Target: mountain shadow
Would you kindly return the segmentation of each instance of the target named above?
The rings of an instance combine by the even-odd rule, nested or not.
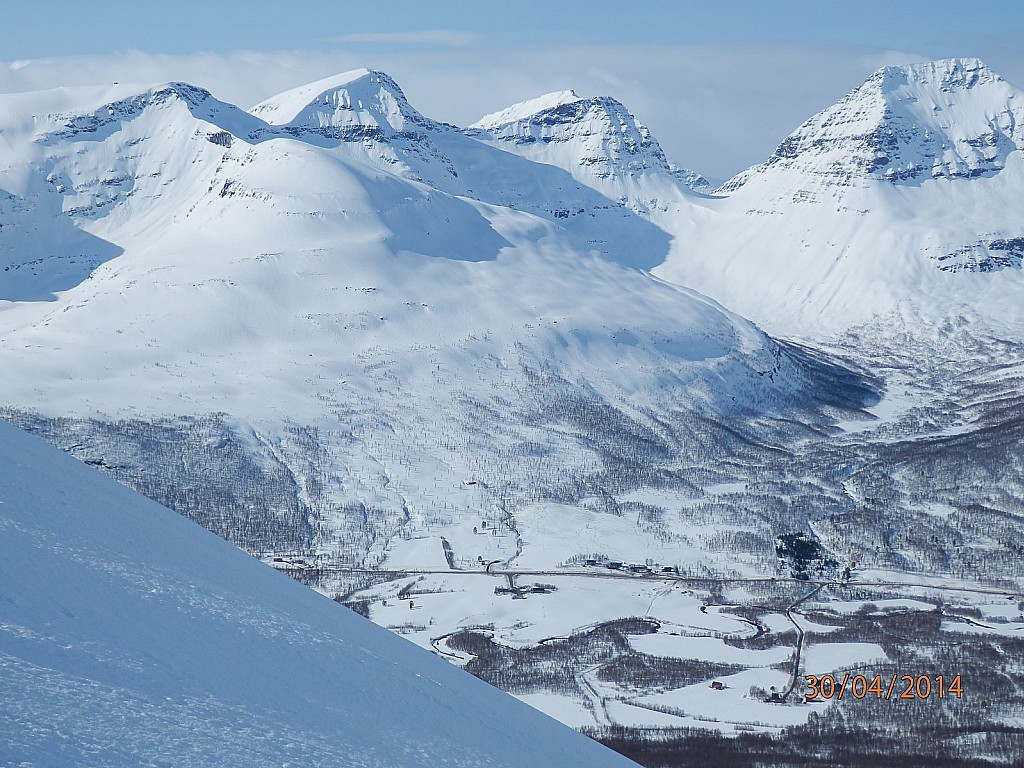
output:
[[[123,248],[80,229],[59,209],[60,197],[43,194],[20,198],[0,188],[0,301],[54,301],[58,293],[73,288],[88,279],[98,266],[121,255]]]

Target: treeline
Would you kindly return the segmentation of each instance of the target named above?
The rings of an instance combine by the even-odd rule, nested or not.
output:
[[[1002,727],[983,734],[983,747],[976,752],[971,748],[947,748],[941,742],[956,735],[944,730],[919,732],[908,737],[905,733],[880,731],[869,728],[850,727],[822,732],[811,728],[791,729],[779,736],[768,734],[745,734],[725,736],[716,732],[692,729],[675,729],[668,731],[642,731],[624,728],[584,729],[584,733],[647,768],[872,768],[995,768],[999,766],[1020,765],[1023,758],[1024,728]]]

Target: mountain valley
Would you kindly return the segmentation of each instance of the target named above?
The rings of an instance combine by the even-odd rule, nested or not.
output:
[[[846,97],[801,125],[768,159],[715,189],[697,172],[674,166],[649,131],[617,100],[559,91],[487,116],[466,129],[423,117],[385,73],[359,69],[293,90],[244,111],[184,82],[0,95],[0,416],[328,596],[647,765],[698,764],[710,753],[733,756],[735,764],[859,764],[851,743],[881,764],[920,765],[937,742],[943,759],[989,765],[1024,760],[1024,431],[1024,320],[1021,282],[1024,94],[974,59],[882,68]],[[938,701],[805,701],[804,675],[960,676],[965,694]]]

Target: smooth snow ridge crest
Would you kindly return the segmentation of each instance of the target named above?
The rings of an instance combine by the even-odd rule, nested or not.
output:
[[[578,102],[582,100],[574,90],[563,90],[550,93],[521,102],[484,116],[468,127],[475,129],[489,129],[530,118],[539,113],[567,104]]]

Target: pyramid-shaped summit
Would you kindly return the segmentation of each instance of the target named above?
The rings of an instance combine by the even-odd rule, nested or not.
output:
[[[929,178],[953,179],[992,175],[1003,169],[1010,153],[1024,146],[1024,94],[976,59],[952,59],[878,69],[860,86],[833,105],[813,116],[785,139],[765,163],[745,171],[726,184],[723,190],[735,190],[770,168],[791,169],[813,176],[845,182],[875,178],[895,183],[916,183]]]

